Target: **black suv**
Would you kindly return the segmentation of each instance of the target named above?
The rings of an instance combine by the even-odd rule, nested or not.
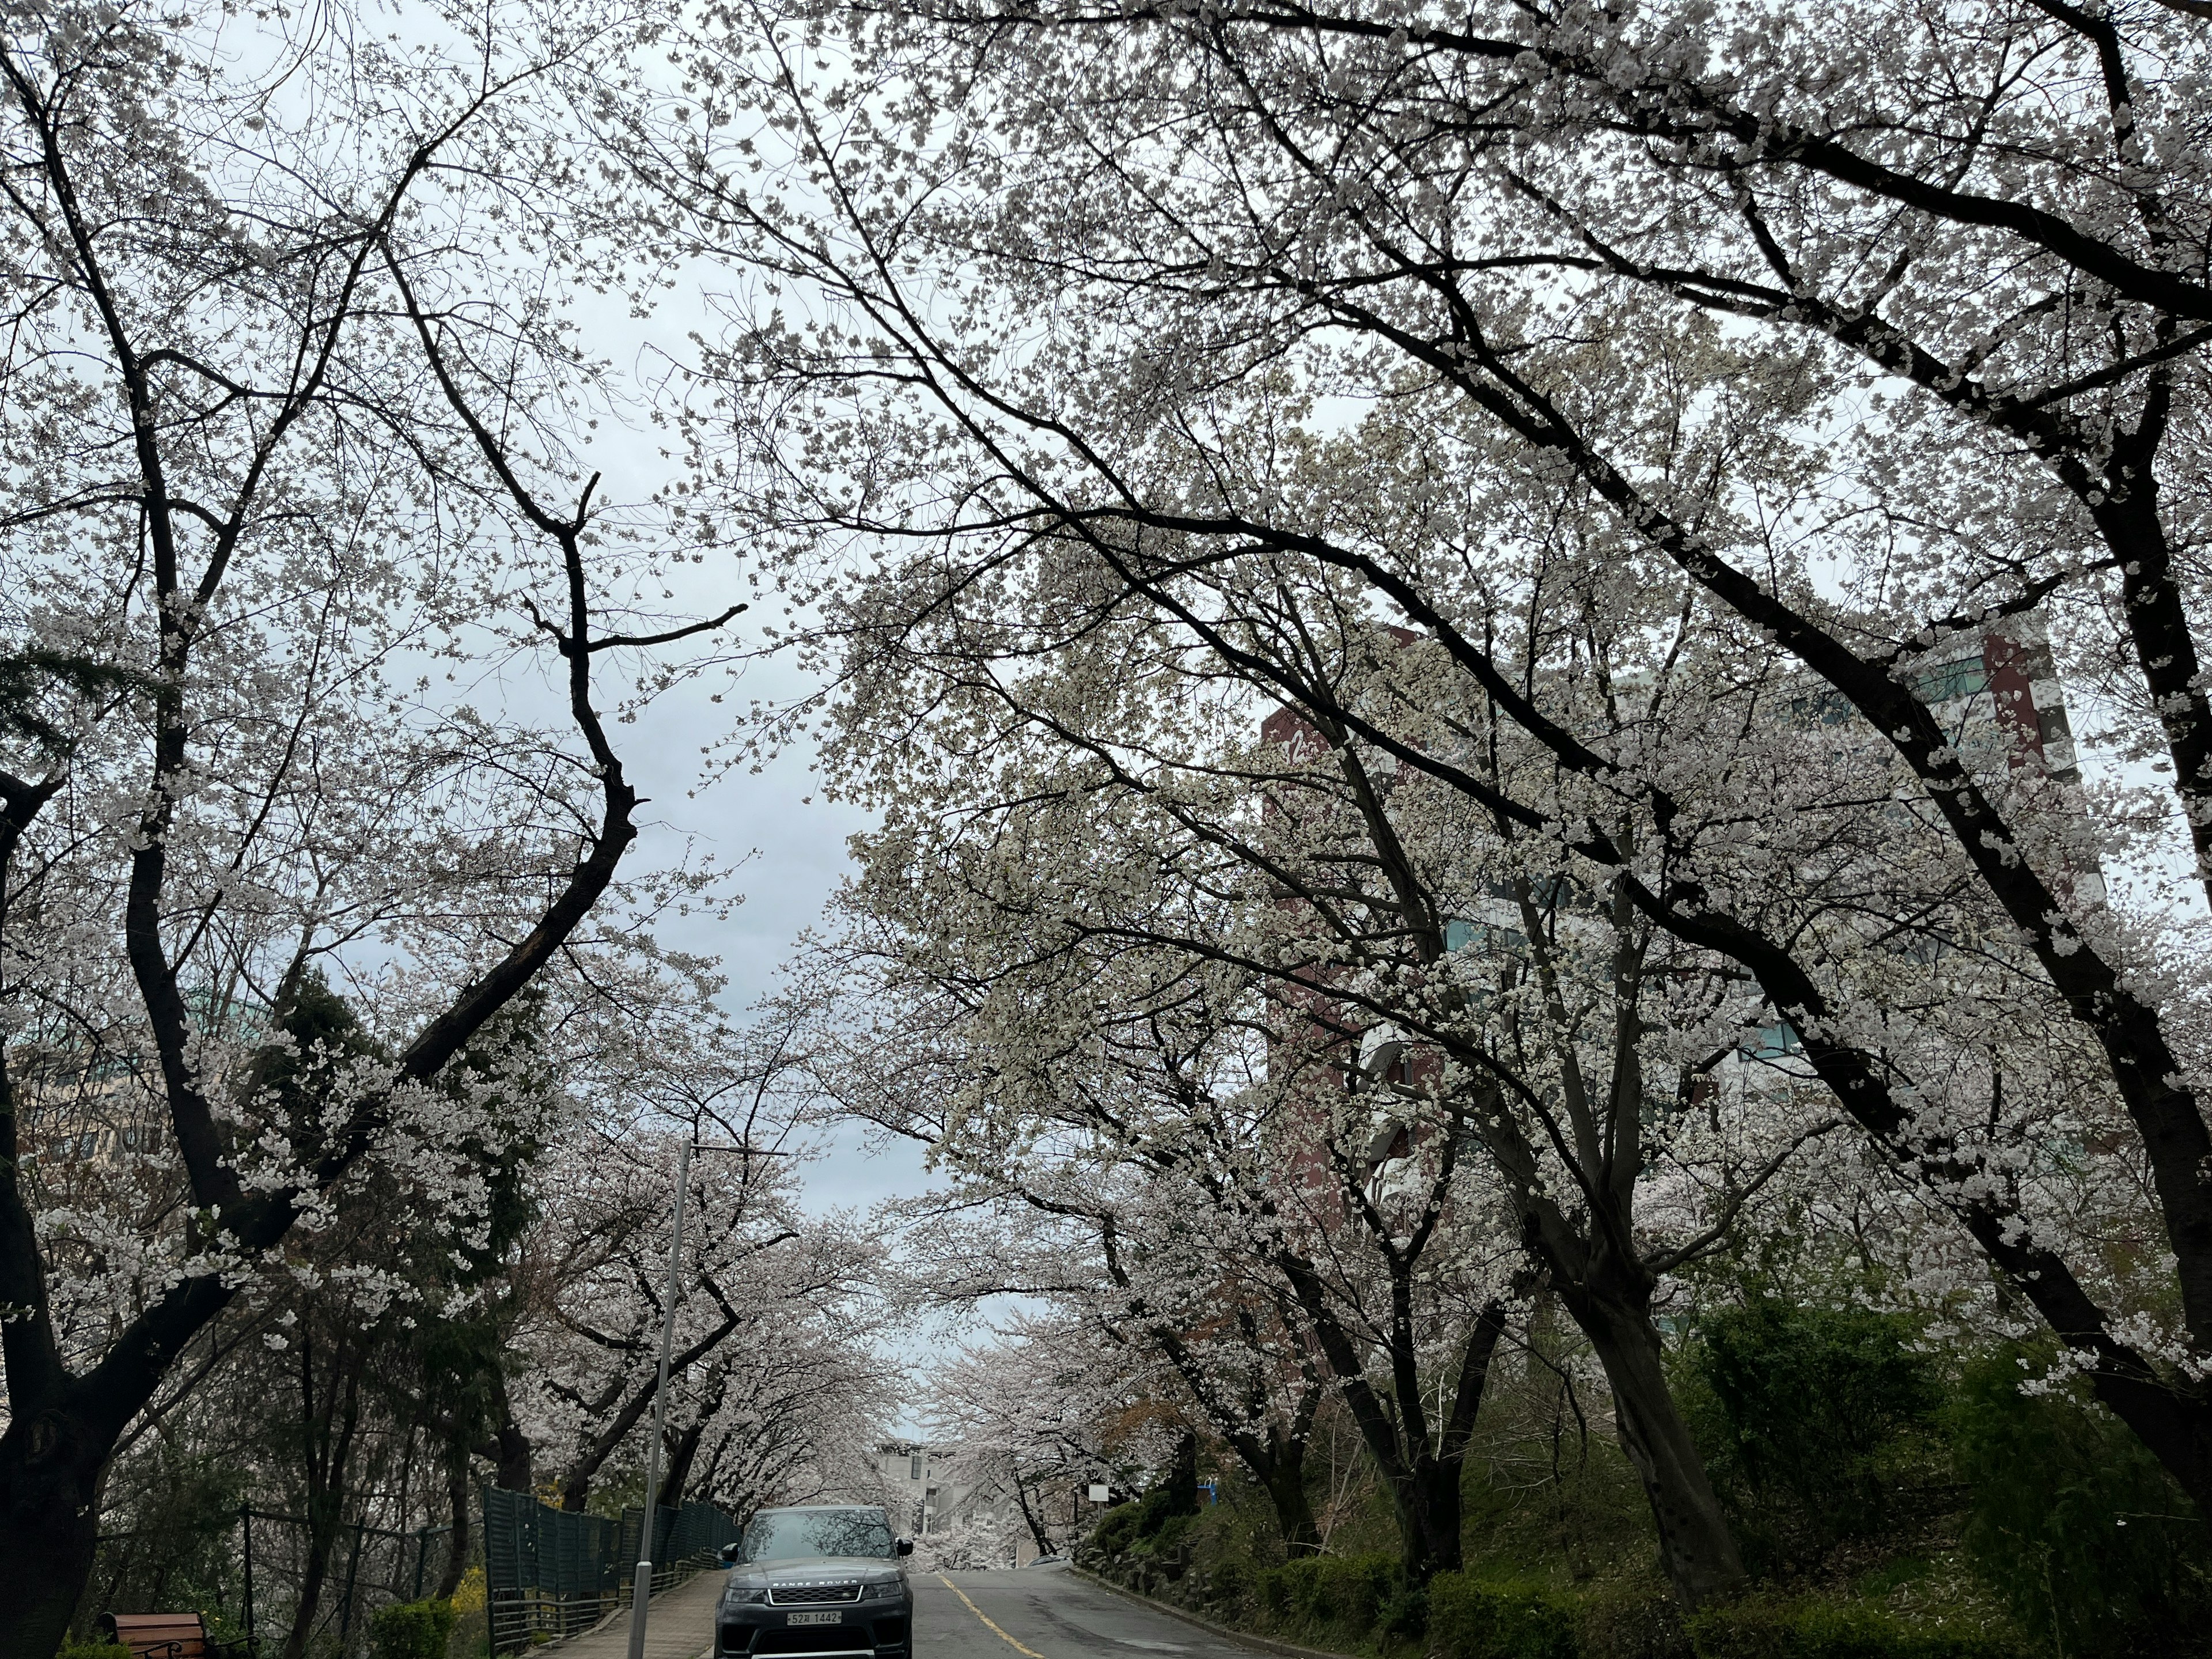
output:
[[[895,1537],[885,1510],[879,1507],[824,1506],[758,1510],[745,1528],[742,1540],[720,1552],[732,1569],[718,1609],[715,1653],[721,1659],[758,1655],[848,1656],[851,1659],[908,1659],[914,1605],[902,1559],[912,1553],[912,1541]]]

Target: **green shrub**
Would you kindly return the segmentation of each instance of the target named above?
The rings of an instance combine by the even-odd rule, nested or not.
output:
[[[1376,1634],[1387,1638],[1417,1639],[1426,1634],[1428,1625],[1428,1599],[1425,1587],[1401,1586],[1392,1589],[1381,1601],[1373,1622]]]
[[[1908,1627],[1880,1608],[1817,1598],[1789,1599],[1753,1598],[1700,1611],[1687,1620],[1688,1632],[1697,1659],[2013,1659],[2014,1650],[2003,1641],[1978,1632]]]
[[[1352,1557],[1322,1557],[1316,1559],[1317,1570],[1313,1581],[1313,1603],[1307,1614],[1317,1623],[1337,1625],[1363,1634],[1374,1626],[1381,1605],[1400,1584],[1401,1572],[1396,1559],[1386,1555],[1372,1554]]]
[[[2066,1394],[2027,1396],[2019,1389],[2026,1352],[2009,1347],[1968,1368],[1947,1415],[1960,1473],[1970,1484],[1969,1514],[1963,1538],[1970,1561],[2025,1626],[2044,1636],[2056,1635],[2068,1653],[2118,1651],[2132,1644],[2153,1651],[2166,1645],[2157,1636],[2190,1621],[2209,1601],[2198,1563],[2206,1559],[2207,1531],[2163,1469],[2132,1432],[2097,1407]]]
[[[1139,1502],[1132,1500],[1110,1508],[1101,1517],[1089,1535],[1088,1548],[1103,1556],[1116,1555],[1126,1552],[1134,1541],[1140,1508]]]
[[[1464,1572],[1440,1574],[1427,1586],[1428,1631],[1432,1647],[1446,1659],[1577,1659],[1576,1607],[1540,1584],[1523,1581],[1479,1580]]]
[[[1930,1360],[1912,1350],[1913,1327],[1901,1317],[1857,1309],[1801,1307],[1770,1298],[1723,1310],[1706,1320],[1688,1354],[1687,1405],[1716,1486],[1737,1522],[1751,1558],[1771,1553],[1802,1567],[1818,1561],[1838,1541],[1878,1535],[1887,1521],[1889,1470],[1899,1441],[1910,1431],[1930,1423],[1940,1396]]]
[[[1254,1586],[1251,1574],[1243,1561],[1232,1558],[1223,1560],[1214,1570],[1211,1582],[1213,1593],[1223,1601],[1241,1601],[1251,1595]]]
[[[452,1603],[442,1600],[427,1600],[389,1606],[379,1610],[370,1621],[370,1645],[374,1659],[445,1659],[454,1618]]]
[[[1197,1516],[1187,1514],[1175,1514],[1168,1516],[1150,1538],[1151,1547],[1157,1553],[1164,1553],[1172,1550],[1189,1534],[1196,1522]]]
[[[79,1644],[64,1643],[58,1651],[55,1659],[131,1659],[130,1650],[122,1644],[95,1641]]]
[[[1582,1595],[1577,1614],[1577,1650],[1583,1659],[1686,1659],[1692,1650],[1678,1604],[1664,1589],[1654,1584],[1624,1584],[1595,1586]]]
[[[1313,1624],[1337,1626],[1362,1635],[1371,1628],[1384,1601],[1403,1589],[1402,1575],[1395,1558],[1379,1553],[1353,1557],[1305,1556],[1264,1571],[1257,1577],[1261,1604],[1273,1615]]]
[[[1195,1507],[1178,1480],[1169,1480],[1156,1484],[1141,1497],[1110,1509],[1098,1520],[1089,1537],[1087,1548],[1095,1554],[1109,1557],[1138,1550],[1164,1550],[1174,1547],[1195,1523]]]

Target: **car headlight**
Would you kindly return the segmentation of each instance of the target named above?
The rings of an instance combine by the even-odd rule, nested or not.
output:
[[[863,1585],[859,1600],[865,1601],[894,1600],[899,1594],[899,1586],[895,1580]]]
[[[732,1588],[726,1592],[726,1600],[732,1604],[757,1604],[766,1602],[769,1591],[764,1588],[744,1589]]]

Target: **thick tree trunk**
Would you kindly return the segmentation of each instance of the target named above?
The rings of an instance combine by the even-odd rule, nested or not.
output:
[[[448,1449],[447,1492],[451,1520],[446,1564],[433,1595],[436,1600],[449,1600],[456,1592],[466,1567],[471,1545],[471,1486],[469,1463],[465,1446],[456,1444]]]
[[[1186,1430],[1178,1439],[1164,1483],[1168,1511],[1171,1515],[1194,1514],[1197,1510],[1197,1474],[1196,1468],[1197,1438],[1195,1433]]]
[[[93,1563],[97,1522],[95,1487],[108,1443],[67,1412],[58,1409],[15,1419],[0,1439],[0,1653],[30,1659],[49,1659],[62,1643]]]
[[[530,1492],[534,1485],[531,1443],[516,1423],[502,1374],[495,1371],[492,1382],[498,1424],[491,1460],[496,1467],[495,1483],[501,1491]]]
[[[1650,1311],[1650,1291],[1639,1269],[1635,1285],[1562,1285],[1561,1300],[1595,1348],[1613,1392],[1620,1440],[1643,1486],[1658,1534],[1662,1565],[1678,1601],[1688,1610],[1741,1590],[1747,1581],[1741,1553],[1664,1376],[1660,1340]]]
[[[1271,1455],[1264,1470],[1255,1469],[1274,1509],[1282,1540],[1291,1556],[1319,1553],[1320,1535],[1305,1485],[1305,1442],[1284,1435],[1270,1425]]]
[[[532,1452],[528,1440],[514,1423],[502,1424],[496,1440],[496,1485],[503,1491],[529,1492],[534,1486]]]
[[[1014,1478],[1015,1494],[1018,1509],[1038,1549],[1040,1559],[1056,1556],[1057,1552],[1047,1532],[1041,1514],[1032,1506],[1028,1492],[1017,1474]]]
[[[703,1437],[705,1424],[703,1420],[691,1425],[678,1436],[669,1457],[666,1474],[658,1499],[663,1507],[675,1508],[679,1506]]]
[[[1443,1459],[1425,1454],[1390,1484],[1401,1535],[1405,1570],[1409,1583],[1423,1583],[1437,1573],[1457,1571],[1462,1564],[1462,1481],[1464,1452]]]

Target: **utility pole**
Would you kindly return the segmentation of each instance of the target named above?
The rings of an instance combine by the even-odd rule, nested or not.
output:
[[[680,1289],[682,1231],[692,1145],[688,1139],[681,1149],[674,1211],[673,1233],[659,1353],[640,1547],[633,1591],[633,1608],[628,1659],[644,1659],[653,1567],[652,1553],[674,1316]]]

